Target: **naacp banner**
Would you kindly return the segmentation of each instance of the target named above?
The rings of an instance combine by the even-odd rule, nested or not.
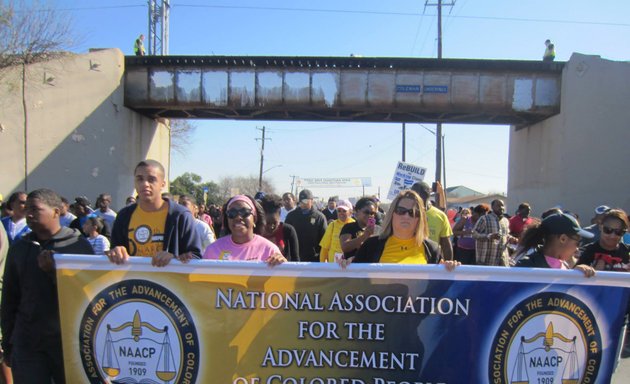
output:
[[[351,265],[344,270],[334,264],[287,263],[272,268],[260,263],[194,260],[185,265],[175,261],[165,268],[151,267],[149,258],[134,258],[120,267],[99,256],[56,255],[56,263],[65,368],[68,383],[185,383],[272,384],[541,383],[609,383],[620,345],[623,322],[630,296],[630,279],[626,273],[600,272],[591,279],[576,271],[461,266],[449,273],[443,266]]]

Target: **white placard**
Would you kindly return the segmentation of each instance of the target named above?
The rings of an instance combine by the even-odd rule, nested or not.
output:
[[[408,163],[398,161],[387,198],[392,201],[397,196],[400,191],[411,188],[414,183],[423,180],[426,173],[426,168],[425,168]]]

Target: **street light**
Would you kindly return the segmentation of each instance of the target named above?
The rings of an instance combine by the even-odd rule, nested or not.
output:
[[[263,174],[275,168],[283,167],[282,166],[282,164],[278,165],[277,165],[269,168],[263,171]]]
[[[261,172],[259,180],[259,184],[258,189],[260,191],[262,191],[262,178],[263,174],[273,169],[277,168],[282,167],[282,164],[278,165],[276,165],[269,168]]]

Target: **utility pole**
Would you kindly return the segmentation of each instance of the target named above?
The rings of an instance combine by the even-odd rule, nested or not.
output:
[[[263,172],[264,154],[264,150],[265,140],[272,140],[269,138],[265,138],[265,131],[266,127],[264,125],[261,130],[261,128],[255,128],[262,131],[262,138],[256,138],[256,140],[261,140],[260,162],[259,181],[258,187],[258,191],[262,191],[262,182]]]
[[[170,8],[170,0],[148,0],[149,37],[148,50],[148,55],[168,55],[169,47],[169,30]]]
[[[406,125],[403,121],[402,126],[402,162],[405,162],[406,158]]]
[[[292,179],[291,185],[291,189],[290,190],[292,194],[294,190],[295,181],[296,177],[299,177],[296,175],[290,175],[290,176]],[[297,197],[297,192],[296,195]]]
[[[437,33],[438,53],[438,59],[442,59],[442,6],[448,6],[452,8],[455,4],[456,0],[453,0],[449,3],[445,3],[441,0],[437,0],[436,2],[430,2],[430,0],[425,0],[425,11],[427,6],[436,6],[438,13],[438,24],[437,22],[438,29]],[[435,179],[438,183],[442,181],[442,165],[443,160],[442,149],[443,145],[442,124],[437,122],[436,131],[436,174]]]

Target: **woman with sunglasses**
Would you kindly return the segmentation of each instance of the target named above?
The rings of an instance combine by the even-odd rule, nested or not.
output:
[[[391,204],[383,223],[381,235],[368,238],[359,249],[354,257],[340,262],[341,266],[345,267],[349,262],[368,263],[426,264],[436,264],[441,262],[442,257],[437,243],[428,239],[428,228],[423,201],[418,194],[410,190],[406,190],[399,193]],[[452,270],[459,262],[451,260],[444,262],[448,270]]]
[[[258,203],[248,195],[236,195],[229,200],[226,206],[223,222],[223,227],[227,234],[208,246],[203,255],[203,259],[243,261],[263,261],[272,266],[283,263],[286,259],[277,246],[257,233],[265,226],[264,212]]]
[[[519,259],[516,263],[516,267],[548,268],[557,269],[570,269],[568,263],[578,251],[580,242],[582,238],[592,238],[593,234],[581,228],[574,217],[565,213],[557,213],[546,217],[540,224],[535,224],[529,227],[523,234],[519,243],[519,249],[526,250],[533,249],[533,252],[527,254]],[[579,265],[574,268],[583,272],[586,277],[590,277],[595,274],[595,270],[587,265]]]
[[[577,264],[580,265],[591,265],[595,270],[618,271],[629,272],[630,268],[629,259],[630,247],[622,242],[622,238],[629,228],[628,216],[622,209],[611,209],[604,213],[599,226],[600,236],[598,240],[585,246]]]
[[[599,226],[599,239],[585,246],[581,255],[578,261],[578,266],[591,266],[596,270],[624,272],[630,272],[630,246],[624,244],[622,240],[627,231],[630,226],[626,212],[620,209],[609,209],[602,216]],[[627,326],[630,322],[630,303],[629,303],[623,327],[621,331],[620,339],[624,340],[620,348],[621,357],[626,358],[630,356],[630,327]],[[622,338],[625,333],[625,339]]]
[[[376,216],[378,211],[377,204],[372,198],[367,197],[363,197],[356,202],[354,216],[356,221],[345,225],[341,230],[339,238],[342,250],[346,259],[353,257],[364,242],[370,237],[380,233],[381,227],[376,224]]]

